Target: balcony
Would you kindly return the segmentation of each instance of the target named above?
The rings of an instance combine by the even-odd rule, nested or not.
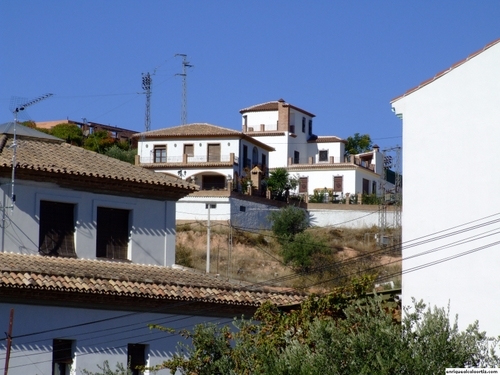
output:
[[[185,154],[181,156],[168,156],[160,160],[157,159],[153,156],[143,156],[137,155],[137,160],[136,164],[147,165],[153,165],[151,164],[160,165],[170,164],[183,165],[215,163],[238,165],[238,156],[235,156],[233,152],[228,155],[220,155],[216,154],[210,155],[191,155]]]

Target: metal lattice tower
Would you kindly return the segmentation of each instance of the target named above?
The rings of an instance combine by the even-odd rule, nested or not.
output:
[[[189,68],[194,67],[187,60],[187,55],[185,54],[177,54],[174,56],[180,56],[183,58],[182,65],[182,73],[176,74],[177,75],[182,76],[182,95],[181,116],[181,124],[184,125],[187,123],[187,68]]]
[[[144,74],[142,74],[142,89],[143,89],[146,96],[145,120],[145,132],[151,131],[150,130],[151,125],[150,108],[151,89],[152,79],[150,74],[149,72]]]
[[[395,231],[397,236],[400,236],[401,226],[402,197],[401,184],[401,146],[396,146],[383,150],[385,155],[384,162],[384,176],[381,184],[382,198],[379,207],[379,240],[382,244],[388,227],[387,216],[387,205],[392,204],[394,208],[393,224],[392,226]],[[388,189],[387,186],[388,171],[392,169],[395,176],[394,188]],[[387,154],[392,152],[394,156]]]

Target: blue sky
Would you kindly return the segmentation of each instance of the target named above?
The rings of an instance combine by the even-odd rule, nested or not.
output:
[[[500,0],[464,1],[427,0],[411,1],[219,1],[163,1],[157,0],[131,1],[1,0],[0,5],[0,44],[2,48],[0,60],[0,122],[10,121],[13,117],[9,110],[11,96],[18,96],[31,99],[46,93],[54,93],[53,97],[28,108],[29,117],[37,122],[67,118],[79,121],[84,117],[92,121],[140,131],[144,130],[145,96],[141,94],[141,72],[154,72],[151,103],[151,130],[181,124],[182,80],[177,74],[182,72],[182,59],[174,56],[183,52],[194,67],[188,70],[187,85],[188,122],[205,122],[241,130],[239,110],[248,106],[281,98],[292,104],[315,114],[314,132],[319,135],[335,135],[345,138],[355,133],[367,133],[383,148],[401,144],[401,122],[391,111],[390,100],[500,37]]]

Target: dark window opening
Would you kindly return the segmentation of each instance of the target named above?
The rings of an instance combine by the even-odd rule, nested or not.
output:
[[[311,135],[312,135],[312,120],[309,120],[309,125],[308,134]]]
[[[40,216],[39,239],[39,252],[44,255],[55,256],[76,257],[75,244],[74,239],[75,225],[74,214],[76,205],[72,204],[46,201],[40,201]]]
[[[239,210],[241,211],[239,212],[246,212],[246,207],[244,206],[240,206]]]
[[[266,172],[267,168],[267,158],[265,154],[262,154],[262,163],[261,168],[262,166],[261,170],[264,172]]]
[[[306,118],[304,117],[302,117],[302,132],[305,133],[306,123]]]
[[[294,164],[299,164],[300,162],[300,153],[298,151],[294,151]]]
[[[146,366],[146,345],[142,344],[128,344],[127,351],[127,355],[128,359],[127,364],[131,371],[132,375],[139,375],[144,373],[136,368],[139,366]]]
[[[243,167],[245,168],[249,167],[248,160],[248,147],[245,145],[243,145]]]
[[[128,210],[100,207],[97,207],[97,235],[96,256],[101,258],[118,259],[128,259],[129,224],[129,217],[130,211]]]
[[[257,147],[254,146],[252,150],[252,168],[256,166],[258,163],[258,151]]]
[[[319,151],[319,161],[322,162],[327,162],[328,160],[328,150],[321,150],[323,151]]]
[[[166,158],[166,146],[154,146],[154,163],[164,163],[167,161]]]
[[[363,179],[362,182],[362,193],[365,194],[369,194],[369,180],[365,179]]]
[[[210,209],[216,209],[217,205],[215,204],[205,204],[205,209],[208,209],[210,205]]]
[[[70,375],[71,365],[73,361],[73,340],[55,339],[53,340],[52,363],[52,375]]]
[[[225,176],[215,175],[205,175],[203,176],[202,177],[202,189],[205,190],[225,189],[226,187],[226,178]]]

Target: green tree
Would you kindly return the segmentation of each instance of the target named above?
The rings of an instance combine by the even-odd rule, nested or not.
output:
[[[271,192],[273,199],[280,200],[286,200],[286,197],[289,191],[295,189],[298,184],[298,178],[294,176],[290,176],[288,172],[285,168],[277,168],[273,171],[272,171],[266,181],[267,187]]]
[[[325,374],[342,375],[358,374],[403,375],[442,374],[447,367],[500,367],[500,360],[495,351],[499,341],[488,337],[485,333],[480,331],[477,322],[471,325],[464,331],[458,330],[457,319],[450,323],[449,311],[441,308],[429,309],[421,302],[414,302],[413,307],[406,308],[402,322],[397,304],[377,296],[367,296],[366,292],[372,287],[374,278],[364,277],[347,286],[341,287],[324,296],[311,296],[297,309],[287,312],[282,312],[270,303],[263,304],[251,320],[235,320],[233,330],[227,326],[202,325],[183,335],[193,343],[189,346],[180,345],[175,356],[154,369],[167,368],[173,373],[178,370],[183,374],[232,374],[321,375]]]
[[[74,145],[81,146],[83,142],[83,134],[81,129],[77,125],[68,123],[63,123],[55,125],[50,131],[49,134],[62,139],[69,143]]]
[[[135,163],[135,156],[137,153],[137,149],[134,149],[126,150],[122,148],[118,145],[117,144],[112,146],[105,151],[105,155],[114,158],[133,164]]]
[[[111,369],[111,368],[108,361],[104,361],[103,365],[97,365],[100,371],[98,372],[92,372],[85,369],[83,369],[83,373],[86,375],[132,375],[132,370],[129,368],[125,368],[124,364],[118,363],[117,362],[116,368],[115,370]]]
[[[359,133],[355,133],[354,135],[347,138],[347,143],[345,146],[345,156],[353,155],[365,152],[372,150],[372,141],[369,135],[367,134],[360,135]]]
[[[271,228],[279,243],[282,244],[292,241],[296,234],[303,232],[309,226],[308,217],[306,211],[294,206],[287,206],[277,211],[273,211],[268,215],[268,219],[272,222]]]
[[[108,132],[104,130],[98,130],[93,133],[86,138],[83,145],[84,148],[93,151],[100,153],[105,153],[107,149],[111,147],[116,141],[112,138],[111,138]]]

